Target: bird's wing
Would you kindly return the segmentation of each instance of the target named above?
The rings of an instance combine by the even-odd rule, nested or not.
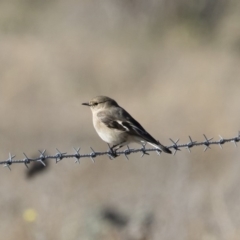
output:
[[[129,130],[121,124],[121,121],[119,121],[110,114],[109,112],[105,111],[100,111],[97,115],[97,116],[101,122],[105,124],[107,127],[121,131],[125,132]]]
[[[146,131],[145,130],[136,120],[133,119],[130,120],[132,121],[123,121],[122,124],[123,126],[127,128],[132,135],[138,136],[147,142],[150,142],[155,144],[158,145],[158,142]],[[132,120],[134,120],[133,122]]]
[[[158,145],[159,143],[146,131],[145,130],[133,117],[123,109],[119,108],[115,111],[111,113],[107,111],[102,111],[97,114],[98,118],[107,126],[110,128],[115,129],[120,131],[129,132],[129,134],[140,137],[141,138],[147,142],[150,142]]]

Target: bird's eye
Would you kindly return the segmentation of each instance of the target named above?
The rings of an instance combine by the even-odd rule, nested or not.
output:
[[[96,106],[99,104],[96,102],[91,105]]]

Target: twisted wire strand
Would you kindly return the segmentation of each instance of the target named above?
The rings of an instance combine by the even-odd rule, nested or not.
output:
[[[66,152],[62,152],[56,148],[56,154],[52,155],[46,155],[46,150],[40,151],[39,149],[39,156],[35,158],[28,158],[26,154],[23,152],[24,158],[22,159],[13,159],[16,157],[10,153],[8,159],[3,161],[0,161],[0,165],[2,165],[10,170],[11,170],[10,165],[19,163],[24,164],[28,169],[28,165],[32,162],[40,162],[44,167],[45,165],[44,161],[47,159],[55,159],[56,163],[64,159],[69,158],[75,158],[75,163],[80,163],[80,158],[90,158],[94,163],[96,157],[106,155],[111,159],[123,154],[128,161],[128,155],[135,153],[141,152],[141,158],[145,155],[149,155],[149,152],[155,152],[160,155],[161,152],[155,148],[145,148],[145,145],[142,145],[142,148],[136,149],[132,149],[127,146],[127,149],[115,152],[111,151],[110,145],[108,151],[100,152],[94,151],[92,147],[90,147],[91,151],[90,153],[80,154],[80,148],[73,148],[75,153],[71,154],[67,154]],[[204,152],[209,149],[211,145],[218,145],[222,150],[222,145],[226,143],[233,142],[237,148],[237,144],[240,140],[240,130],[237,135],[238,136],[226,139],[219,135],[220,140],[212,142],[213,138],[208,138],[204,133],[203,135],[205,140],[200,142],[194,141],[189,135],[189,142],[184,144],[178,144],[179,138],[175,141],[170,138],[172,145],[167,148],[174,150],[173,151],[173,155],[174,155],[183,148],[186,148],[190,153],[192,147],[200,146],[204,146]]]

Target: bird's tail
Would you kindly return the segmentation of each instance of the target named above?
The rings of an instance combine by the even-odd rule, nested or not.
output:
[[[166,147],[160,144],[159,146],[162,151],[169,154],[172,154],[171,150],[170,150]]]
[[[148,142],[148,143],[156,148],[158,148],[164,152],[170,154],[172,154],[172,152],[166,147],[160,143],[158,141],[158,145],[157,145],[153,143]]]

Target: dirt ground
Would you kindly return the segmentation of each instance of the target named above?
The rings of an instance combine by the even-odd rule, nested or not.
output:
[[[10,151],[18,159],[24,159],[23,151],[31,158],[39,154],[38,150],[46,149],[48,154],[55,154],[57,148],[64,152],[74,153],[73,147],[81,147],[81,153],[90,153],[90,147],[97,151],[105,151],[108,147],[97,135],[93,129],[90,110],[80,104],[98,95],[105,95],[113,98],[144,126],[152,135],[166,145],[171,145],[170,138],[186,144],[189,135],[196,141],[202,141],[204,134],[217,140],[221,136],[227,138],[238,136],[240,116],[239,106],[240,96],[240,6],[238,1],[230,1],[226,7],[221,0],[206,1],[203,7],[192,5],[187,0],[175,1],[125,1],[65,1],[61,0],[49,1],[5,1],[0,2],[0,109],[1,115],[0,134],[0,161],[7,160]],[[158,156],[155,152],[141,158],[139,153],[130,155],[127,162],[123,155],[111,161],[107,156],[98,157],[94,164],[88,159],[81,159],[80,165],[74,163],[75,159],[65,159],[56,164],[52,159],[44,171],[28,176],[24,164],[11,165],[11,172],[6,168],[0,169],[0,239],[11,240],[47,240],[51,239],[68,240],[174,240],[238,240],[240,235],[240,176],[239,149],[232,143],[226,143],[221,150],[217,145],[203,153],[204,147],[194,147],[190,154],[185,148],[174,156],[165,154]]]

